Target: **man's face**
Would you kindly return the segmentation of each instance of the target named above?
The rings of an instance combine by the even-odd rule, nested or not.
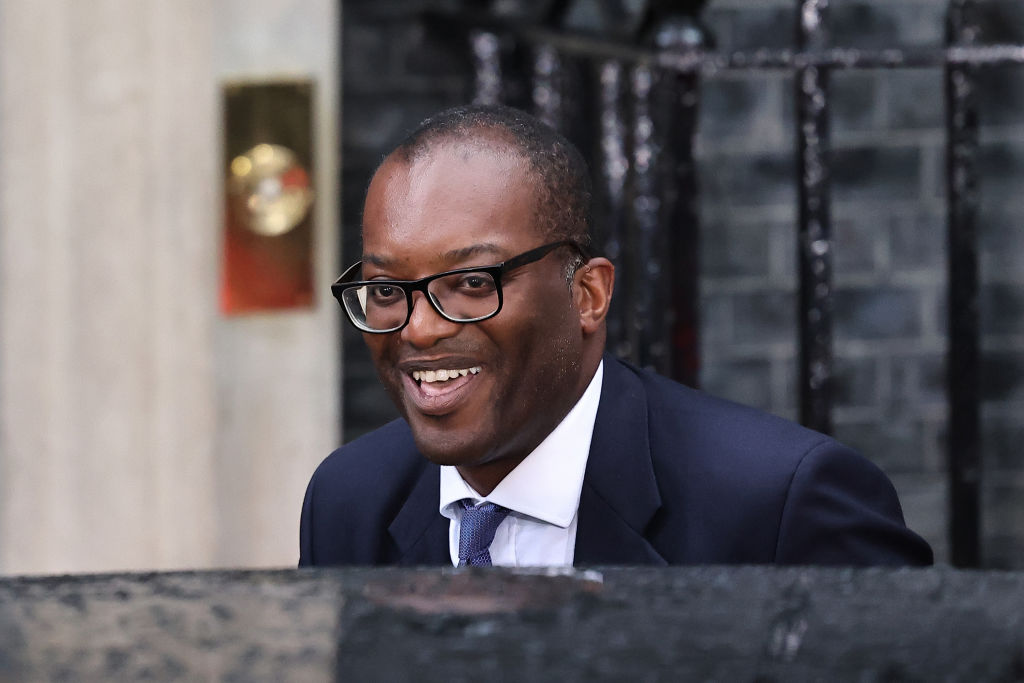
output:
[[[417,291],[409,324],[396,333],[364,335],[383,383],[410,426],[419,449],[433,462],[470,467],[508,458],[513,467],[557,425],[587,385],[581,369],[582,330],[564,274],[564,249],[502,276],[503,304],[498,316],[482,322],[462,324],[444,320]],[[411,163],[389,158],[377,172],[368,190],[363,219],[363,278],[412,280],[455,268],[492,265],[551,241],[536,227],[533,183],[524,161],[509,154],[455,144],[438,145],[428,155]],[[424,381],[423,372],[469,370],[445,381]]]

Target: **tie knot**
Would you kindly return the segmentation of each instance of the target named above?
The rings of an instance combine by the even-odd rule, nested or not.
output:
[[[468,499],[463,499],[460,503],[463,509],[460,525],[460,534],[459,561],[460,566],[491,566],[489,547],[493,540],[497,528],[508,514],[509,510],[489,502],[475,507]]]

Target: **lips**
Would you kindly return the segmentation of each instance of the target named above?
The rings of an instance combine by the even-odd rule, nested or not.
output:
[[[426,415],[441,416],[454,411],[472,391],[472,387],[480,378],[481,367],[476,365],[468,365],[460,370],[440,369],[436,370],[423,368],[403,371],[403,383],[406,395],[418,411]],[[459,367],[450,365],[445,367]]]

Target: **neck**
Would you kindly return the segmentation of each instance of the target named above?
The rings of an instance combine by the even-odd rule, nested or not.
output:
[[[456,468],[465,482],[482,497],[490,494],[504,478],[520,464],[528,454],[524,454],[518,458],[506,457],[487,463],[475,465],[461,465]]]

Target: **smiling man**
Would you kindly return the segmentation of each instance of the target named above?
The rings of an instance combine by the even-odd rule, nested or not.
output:
[[[404,417],[335,451],[320,465],[310,482],[302,509],[300,565],[368,564],[545,565],[748,563],[887,565],[932,563],[929,545],[905,527],[893,486],[874,465],[831,439],[775,417],[705,395],[604,355],[606,314],[613,289],[614,268],[608,260],[589,253],[589,174],[579,152],[556,132],[522,112],[503,107],[475,106],[449,110],[425,121],[381,163],[370,183],[363,212],[363,256],[331,288],[351,323],[363,331],[381,380]]]

